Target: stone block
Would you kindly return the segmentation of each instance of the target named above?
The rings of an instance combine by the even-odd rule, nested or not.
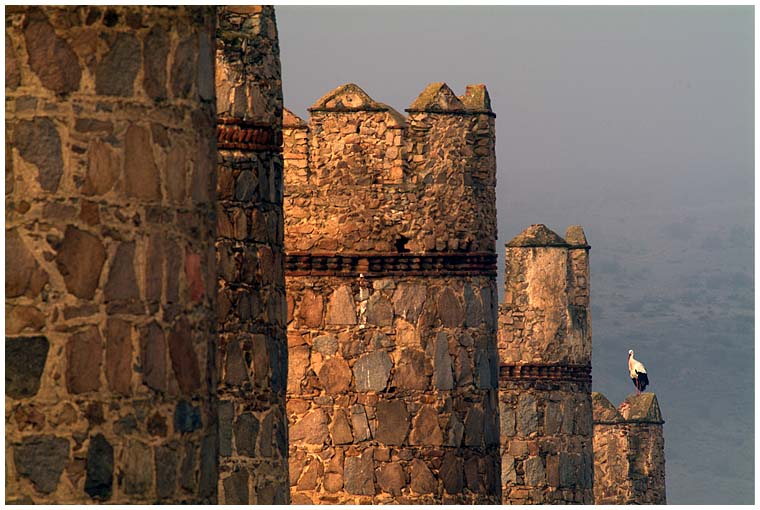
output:
[[[345,392],[349,389],[352,376],[351,370],[345,360],[339,357],[331,357],[325,361],[319,369],[318,376],[324,390],[329,394],[337,394]]]
[[[378,486],[384,491],[394,496],[400,496],[402,488],[406,486],[405,474],[402,466],[396,463],[383,463],[376,471],[376,477]]]
[[[41,8],[34,8],[29,10],[24,28],[24,37],[29,58],[29,65],[32,71],[36,74],[43,86],[57,94],[67,95],[75,91],[79,88],[82,70],[76,54],[67,41],[57,35]]]
[[[400,445],[404,443],[409,428],[410,422],[409,414],[403,400],[378,400],[376,410],[377,425],[375,433],[375,439],[381,443],[388,445]]]
[[[345,411],[339,409],[335,411],[332,423],[331,432],[333,444],[337,445],[344,444],[352,444],[353,438],[350,425],[347,417]]]
[[[546,480],[546,475],[544,465],[541,457],[536,456],[527,458],[523,462],[523,467],[525,474],[525,483],[529,486],[539,486],[545,484]]]
[[[449,390],[454,388],[452,360],[448,350],[448,338],[445,332],[439,332],[436,337],[434,346],[433,379],[433,386],[439,390]]]
[[[32,397],[37,394],[40,387],[40,382],[44,369],[49,349],[49,343],[46,337],[39,336],[34,337],[6,338],[5,347],[5,390],[6,396],[19,399]]]
[[[524,436],[528,436],[533,432],[538,432],[538,426],[537,403],[534,396],[530,394],[520,394],[518,398],[516,413],[516,425],[517,433]]]
[[[379,292],[375,292],[369,299],[367,304],[366,315],[367,324],[370,324],[380,326],[392,326],[393,322],[393,307],[390,301]]]
[[[112,445],[106,439],[102,434],[97,434],[91,437],[87,454],[86,477],[84,490],[91,498],[103,501],[107,500],[112,496],[114,463],[114,454]]]
[[[106,326],[106,377],[110,389],[115,393],[123,395],[131,395],[132,360],[131,324],[118,318],[108,318]]]
[[[234,423],[234,439],[236,451],[239,456],[256,457],[256,444],[260,426],[258,419],[252,413],[246,412],[237,417]],[[264,436],[263,440],[269,440],[270,438]]]
[[[447,287],[441,292],[438,298],[437,307],[438,311],[438,315],[444,327],[462,327],[464,319],[464,311],[460,302],[456,295],[451,288]]]
[[[426,360],[424,352],[411,348],[401,349],[398,359],[392,383],[396,388],[403,390],[424,390],[428,388],[430,378],[428,374],[432,371],[429,361]]]
[[[356,387],[358,391],[381,391],[386,388],[391,369],[393,364],[387,352],[383,351],[375,351],[360,357],[354,364],[353,369]]]
[[[149,494],[152,487],[153,473],[152,456],[150,447],[139,441],[135,440],[130,440],[123,451],[121,462],[123,476],[120,480],[120,484],[123,491],[126,494],[144,495]]]
[[[13,446],[13,457],[17,473],[23,477],[28,478],[39,492],[48,494],[55,491],[64,468],[68,461],[70,448],[69,441],[64,438],[51,435],[26,436],[20,443]]]
[[[291,425],[289,429],[289,438],[291,442],[302,442],[308,444],[320,445],[326,443],[329,436],[327,424],[328,420],[327,414],[320,408],[311,411]]]
[[[452,495],[461,493],[464,487],[464,481],[463,462],[462,458],[457,456],[455,452],[450,451],[444,455],[439,472],[445,491]]]
[[[112,96],[132,96],[134,92],[134,82],[141,65],[141,49],[137,38],[129,32],[118,32],[110,43],[110,48],[98,64],[95,70],[95,90],[97,94]]]
[[[105,249],[100,239],[90,233],[69,225],[64,232],[64,237],[55,259],[56,265],[63,278],[68,291],[78,297],[84,299],[92,299],[96,290],[106,255]]]
[[[371,496],[375,495],[373,451],[371,447],[362,452],[359,456],[346,457],[344,463],[344,486],[346,491],[350,494]]]
[[[154,447],[154,460],[156,468],[156,496],[160,499],[165,499],[172,498],[176,492],[177,470],[177,452],[174,445],[169,444]]]
[[[409,439],[409,444],[414,445],[435,446],[443,444],[443,434],[438,422],[438,413],[434,406],[430,405],[425,405],[420,408],[415,417]]]
[[[355,305],[351,288],[346,284],[335,289],[328,302],[326,321],[327,325],[353,325],[357,324]]]
[[[67,387],[70,393],[83,393],[100,389],[100,375],[103,349],[102,340],[98,329],[94,326],[88,326],[70,336],[66,347],[68,360],[66,374]]]

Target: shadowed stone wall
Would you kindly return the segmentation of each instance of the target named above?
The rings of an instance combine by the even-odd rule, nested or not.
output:
[[[663,421],[656,395],[649,393],[629,396],[617,410],[603,394],[594,392],[593,399],[594,436],[593,443],[595,464],[594,469],[594,491],[595,503],[616,505],[627,504],[666,504],[665,471]]]
[[[588,245],[581,227],[568,227],[566,240],[542,225],[534,225],[506,244],[505,297],[499,308],[498,325],[498,345],[500,361],[499,394],[502,500],[504,504],[593,503],[593,471],[591,385],[591,327],[589,301]]]
[[[287,422],[285,408],[285,391],[287,372],[286,316],[283,247],[283,167],[281,150],[282,94],[278,40],[273,7],[228,6],[218,8],[216,89],[217,93],[218,177],[218,236],[216,245],[219,285],[219,437],[220,443],[219,502],[226,504],[283,504],[289,502],[287,478]]]
[[[430,85],[403,115],[372,99],[356,85],[345,85],[325,95],[311,109],[309,125],[287,112],[284,119],[286,284],[288,293],[288,414],[290,425],[290,484],[293,503],[499,503],[497,360],[495,341],[495,195],[494,118],[484,86],[469,86],[465,95],[458,98],[444,83]]]
[[[126,7],[7,7],[6,12],[6,495],[8,502],[89,503],[216,502],[216,413],[213,404],[216,341],[214,240],[216,236],[214,193],[214,12],[212,8]]]

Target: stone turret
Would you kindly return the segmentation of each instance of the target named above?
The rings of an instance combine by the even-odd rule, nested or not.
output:
[[[6,501],[44,503],[212,503],[216,501],[215,369],[216,271],[213,246],[216,235],[215,205],[214,66],[214,9],[205,7],[17,7],[6,8]]]
[[[652,393],[644,393],[638,396],[630,396],[616,409],[603,394],[595,392],[593,396],[593,408],[594,430],[593,444],[595,461],[594,472],[594,495],[596,504],[666,504],[663,420],[656,396]]]
[[[229,6],[218,8],[216,71],[218,156],[217,214],[219,227],[216,248],[218,264],[219,300],[218,320],[219,336],[218,428],[219,434],[219,502],[223,504],[283,504],[289,501],[287,478],[287,422],[285,406],[285,391],[287,371],[287,346],[286,342],[282,195],[283,191],[282,130],[282,92],[278,41],[273,8],[256,6]]]
[[[509,504],[593,503],[593,477],[591,392],[591,333],[588,276],[588,246],[581,228],[576,226],[568,228],[568,239],[564,239],[543,225],[533,225],[506,244],[505,297],[499,308],[498,325],[498,346],[501,365],[499,381],[500,431],[502,470],[502,503]]]
[[[293,503],[499,503],[498,412],[496,401],[497,358],[495,346],[495,166],[492,114],[484,86],[469,86],[463,101],[444,84],[433,84],[410,106],[408,118],[368,96],[360,87],[349,83],[330,92],[312,105],[309,125],[287,112],[284,131],[285,174],[285,230],[289,352],[288,411],[290,422],[290,483]]]

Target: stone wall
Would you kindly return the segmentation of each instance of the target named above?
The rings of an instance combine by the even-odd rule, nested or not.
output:
[[[484,86],[470,86],[460,99],[444,84],[433,84],[411,105],[408,118],[375,101],[355,85],[342,86],[321,98],[312,108],[309,125],[287,112],[284,119],[286,285],[288,298],[288,414],[290,425],[290,483],[293,503],[499,503],[498,412],[496,403],[497,359],[495,340],[495,161],[493,153],[493,116]]]
[[[603,394],[594,392],[593,397],[593,408],[594,430],[593,445],[595,462],[594,469],[594,495],[596,504],[666,504],[663,422],[656,396],[651,393],[644,393],[638,396],[629,396],[617,410]]]
[[[6,501],[44,503],[213,503],[216,499],[216,450],[214,392],[216,272],[213,245],[216,234],[214,194],[214,12],[212,8],[126,7],[7,7],[6,18]]]
[[[570,227],[564,240],[543,225],[534,225],[506,244],[505,297],[498,314],[498,346],[500,362],[499,395],[502,502],[508,504],[593,503],[593,471],[591,385],[591,328],[589,302],[588,246],[581,227]]]
[[[218,8],[216,75],[218,155],[218,236],[216,246],[219,287],[219,438],[220,442],[219,501],[224,504],[283,504],[289,501],[287,478],[287,424],[285,402],[287,367],[286,317],[283,245],[283,167],[281,150],[282,90],[277,33],[273,7],[228,6]]]

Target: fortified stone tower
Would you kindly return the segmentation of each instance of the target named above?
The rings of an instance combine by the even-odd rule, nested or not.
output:
[[[502,503],[509,504],[593,503],[592,409],[591,404],[591,325],[589,301],[588,245],[581,227],[569,227],[566,241],[543,225],[533,225],[506,244],[505,297],[498,316],[498,346],[501,363],[499,383],[500,428],[502,471]]]
[[[287,478],[287,424],[285,408],[287,365],[283,241],[281,125],[282,121],[282,91],[278,42],[273,7],[228,6],[218,8],[216,90],[217,94],[218,176],[218,236],[216,246],[219,286],[218,309],[219,331],[219,445],[220,465],[219,502],[225,504],[283,504],[289,501]]]
[[[628,397],[617,411],[604,395],[594,392],[593,398],[594,437],[593,442],[595,463],[594,476],[594,489],[595,503],[616,505],[629,504],[666,504],[663,421],[656,395],[649,393]]]
[[[215,267],[213,247],[216,234],[214,192],[214,9],[205,7],[71,7],[7,7],[6,14],[6,500],[43,503],[91,503],[214,502],[216,494],[215,374]]]
[[[284,130],[286,283],[288,298],[290,476],[292,503],[499,503],[497,360],[495,345],[495,193],[494,117],[484,85],[468,86],[465,95],[458,98],[444,83],[431,84],[408,109],[408,118],[371,98],[355,84],[344,85],[325,95],[312,107],[309,125],[286,113]]]

